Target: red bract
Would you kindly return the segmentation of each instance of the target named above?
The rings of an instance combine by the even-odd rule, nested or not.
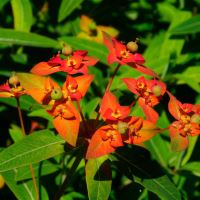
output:
[[[71,99],[72,100],[77,101],[84,97],[94,77],[93,75],[84,75],[73,78],[73,77],[68,75],[65,82],[63,87],[62,90],[66,97],[68,95]]]
[[[77,111],[71,102],[72,101],[66,101],[68,102],[58,103],[54,104],[53,108],[50,110],[48,110],[48,113],[52,115],[54,117],[53,122],[54,126],[58,132],[61,137],[67,141],[70,145],[75,146],[76,146],[76,143],[78,135],[80,122],[80,119],[78,111]]]
[[[179,101],[169,92],[168,92],[170,99],[168,106],[169,111],[172,115],[177,121],[173,122],[170,126],[169,132],[170,130],[171,145],[173,150],[178,151],[185,149],[188,145],[188,136],[195,136],[200,134],[200,114],[199,110],[200,106],[198,105],[194,105],[186,103],[183,104]]]
[[[122,132],[122,137],[123,141],[129,144],[140,144],[150,139],[158,133],[162,131],[152,123],[139,117],[129,117],[122,121],[121,123],[120,121],[117,126],[119,131],[119,124],[122,123],[126,123],[127,125],[126,131],[123,134]]]
[[[107,125],[100,128],[96,131],[92,137],[87,150],[86,157],[88,159],[95,158],[114,152],[117,147],[123,146],[121,135],[117,130],[112,127],[112,125]]]
[[[154,71],[142,65],[145,62],[144,59],[141,54],[137,53],[132,53],[127,49],[126,45],[125,45],[118,41],[117,40],[106,33],[105,32],[103,33],[104,39],[104,43],[107,47],[109,51],[109,54],[107,58],[108,64],[110,64],[116,62],[122,65],[128,65],[137,70],[143,73],[148,75],[157,77],[157,76]]]
[[[1,85],[0,86],[0,98],[3,98],[1,97],[5,98],[14,97],[18,97],[24,94],[25,94],[25,92],[23,88],[20,84],[18,85],[12,86],[11,87],[7,81],[6,83],[5,83]]]
[[[98,60],[92,57],[88,56],[87,55],[88,52],[86,51],[79,50],[72,52],[72,54],[65,57],[67,58],[61,59],[61,58],[60,54],[58,54],[47,62],[41,62],[35,65],[31,70],[32,73],[39,75],[46,75],[61,71],[66,72],[69,74],[78,74],[76,73],[88,74],[88,66],[92,66],[96,64]]]
[[[110,92],[106,92],[104,95],[100,108],[100,113],[101,115],[104,120],[108,120],[115,121],[120,120],[125,118],[129,115],[130,111],[130,107],[126,106],[121,106],[118,101],[116,97]]]
[[[143,110],[148,121],[151,121],[152,123],[156,123],[158,119],[158,113],[151,107],[153,107],[158,104],[161,98],[164,94],[166,91],[166,86],[163,82],[155,80],[146,80],[143,76],[137,79],[131,78],[124,78],[122,79],[123,81],[127,86],[130,91],[139,96],[138,101],[138,102],[140,106]]]

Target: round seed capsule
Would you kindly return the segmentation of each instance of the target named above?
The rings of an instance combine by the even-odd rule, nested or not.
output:
[[[65,45],[62,50],[62,54],[65,55],[70,55],[72,53],[72,49],[71,46],[67,45]]]
[[[138,46],[136,42],[131,41],[129,42],[128,42],[126,46],[128,47],[126,48],[132,52],[136,52],[138,50]]]
[[[123,122],[119,121],[117,125],[117,129],[121,134],[125,134],[128,128],[128,124],[125,122]]]
[[[63,95],[61,89],[60,88],[56,88],[52,90],[54,91],[51,92],[51,98],[54,100],[61,100]]]
[[[156,86],[154,86],[153,85],[152,92],[156,97],[159,97],[162,93],[162,87],[158,85],[154,85]]]
[[[17,76],[16,75],[12,75],[9,79],[8,83],[9,82],[10,83],[8,84],[15,85],[19,84],[19,80]]]

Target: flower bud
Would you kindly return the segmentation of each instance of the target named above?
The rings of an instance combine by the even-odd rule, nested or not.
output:
[[[152,93],[157,97],[159,97],[162,93],[162,87],[158,85],[156,85],[152,87]]]
[[[60,88],[56,88],[52,90],[54,91],[51,92],[51,98],[54,100],[61,100],[63,96],[62,92]]]
[[[129,42],[128,42],[126,46],[128,47],[126,48],[132,52],[136,52],[138,50],[138,46],[136,42],[131,41]]]
[[[119,121],[117,125],[117,129],[121,134],[125,134],[128,129],[128,124],[125,122],[123,122]]]
[[[191,118],[191,122],[196,123],[199,125],[200,125],[200,115],[196,114],[193,114]]]
[[[62,54],[65,55],[70,55],[72,52],[72,50],[71,46],[68,45],[64,45],[63,49],[62,50]]]

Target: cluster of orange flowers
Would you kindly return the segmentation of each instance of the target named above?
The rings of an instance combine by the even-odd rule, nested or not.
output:
[[[13,74],[8,81],[8,82],[0,86],[0,97],[13,97],[18,98],[23,94],[31,95],[39,104],[46,105],[45,109],[48,113],[53,116],[53,125],[62,138],[72,146],[76,146],[78,139],[88,145],[86,155],[86,159],[95,158],[113,152],[118,147],[125,145],[125,143],[132,144],[140,144],[150,139],[158,133],[163,131],[155,125],[160,115],[152,108],[160,102],[164,94],[168,94],[170,99],[168,105],[169,111],[176,120],[169,127],[172,148],[175,150],[184,150],[188,145],[188,140],[187,136],[192,136],[200,134],[200,105],[183,104],[174,97],[167,89],[166,84],[162,82],[154,71],[142,64],[145,62],[141,54],[137,53],[137,42],[130,42],[126,45],[118,41],[106,33],[103,33],[104,44],[108,47],[109,53],[107,58],[108,64],[118,63],[118,68],[124,65],[127,65],[143,74],[151,76],[153,79],[146,79],[142,76],[136,79],[131,77],[121,79],[129,90],[137,96],[136,100],[146,116],[146,119],[135,116],[130,116],[130,112],[132,107],[135,102],[130,105],[124,106],[120,105],[118,100],[110,90],[112,79],[110,81],[102,99],[97,119],[95,120],[90,119],[86,120],[82,114],[79,102],[85,95],[94,78],[93,75],[88,74],[88,66],[93,66],[99,61],[89,56],[87,51],[83,50],[72,51],[70,47],[66,46],[61,53],[59,53],[48,61],[39,63],[32,68],[31,74],[23,73]],[[67,74],[66,79],[62,87],[49,77],[46,76],[58,72],[63,72]],[[99,122],[101,118],[104,123],[102,126]]]

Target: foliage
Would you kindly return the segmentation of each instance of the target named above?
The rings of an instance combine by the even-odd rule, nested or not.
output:
[[[38,200],[59,199],[65,200],[78,199],[102,200],[109,199],[147,199],[199,199],[199,146],[200,122],[200,90],[199,35],[200,31],[199,24],[199,1],[173,0],[160,0],[155,2],[146,0],[128,1],[94,0],[68,0],[56,1],[44,0],[40,1],[26,0],[0,0],[0,7],[0,103],[1,134],[0,139],[0,199],[34,199]]]

